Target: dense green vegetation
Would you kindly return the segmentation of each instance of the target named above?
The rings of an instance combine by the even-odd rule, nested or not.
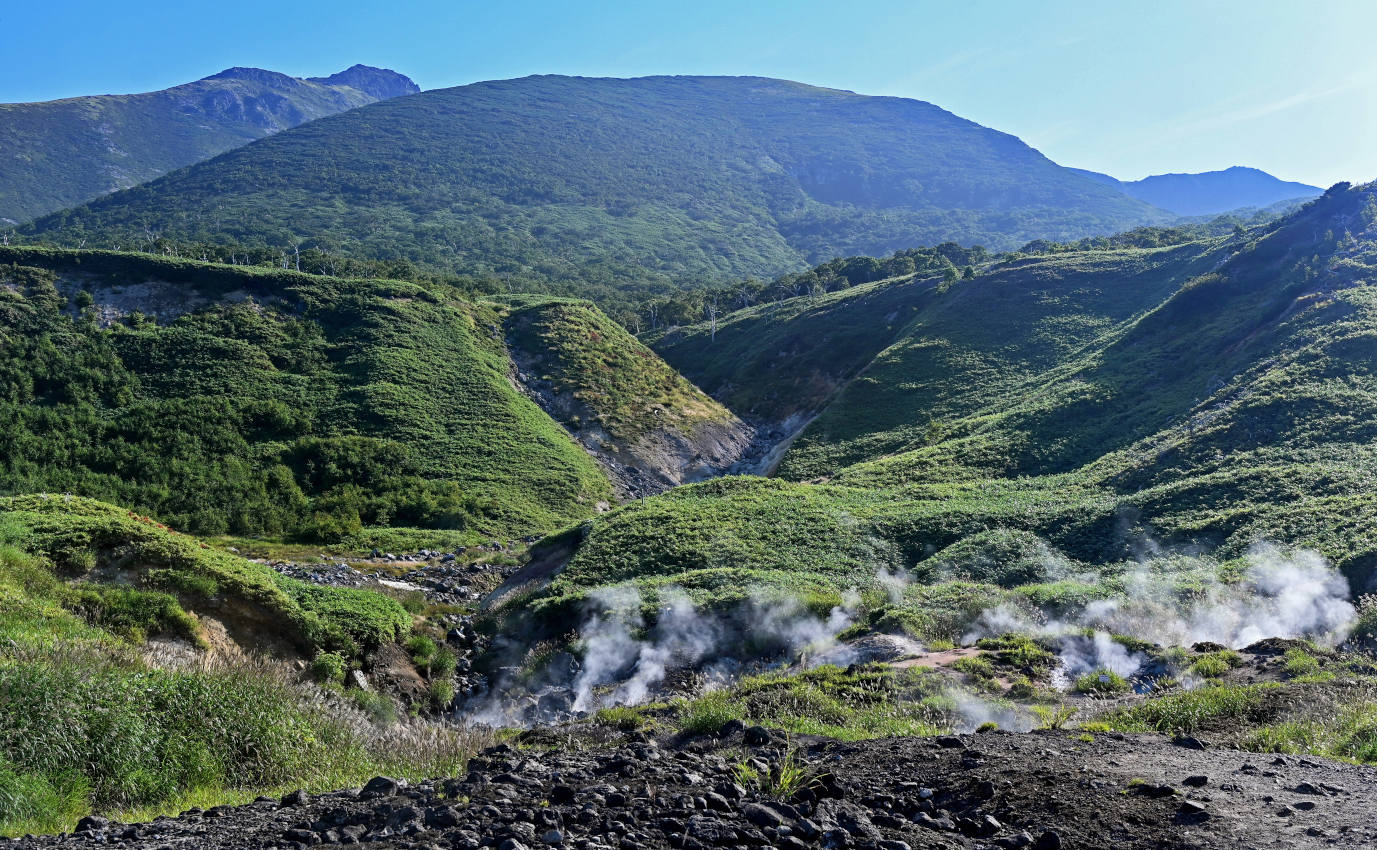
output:
[[[1368,282],[1377,263],[1377,204],[1371,187],[1338,187],[1294,216],[1237,233],[1161,248],[1094,250],[1010,258],[947,286],[903,278],[741,311],[723,319],[714,344],[699,326],[656,343],[668,360],[730,400],[754,399],[752,409],[778,416],[792,412],[788,398],[769,397],[770,369],[760,368],[761,385],[748,384],[754,362],[769,364],[793,332],[803,361],[862,369],[830,402],[783,458],[784,477],[829,479],[821,485],[735,478],[702,484],[621,508],[594,521],[580,550],[545,591],[545,604],[563,604],[605,584],[634,580],[646,591],[679,584],[700,600],[729,606],[751,587],[772,586],[835,598],[849,587],[880,594],[879,571],[904,569],[930,583],[911,585],[899,606],[871,605],[877,619],[924,637],[952,638],[978,612],[1004,601],[1049,610],[1114,592],[1113,575],[1157,546],[1186,546],[1234,559],[1259,539],[1316,548],[1344,570],[1359,593],[1369,586],[1377,560],[1377,544],[1365,530],[1377,517],[1371,487],[1377,384],[1370,373],[1377,344],[1377,300]],[[893,337],[869,344],[883,351],[867,362],[863,328],[882,324]],[[1086,586],[1068,578],[1089,569],[1099,580]]]
[[[127,254],[5,249],[0,278],[0,492],[68,492],[105,499],[194,533],[294,535],[327,540],[354,535],[364,526],[418,526],[509,537],[544,530],[588,515],[611,491],[605,477],[565,431],[511,385],[500,307],[475,303],[445,286],[316,277],[287,271],[231,267]]]
[[[509,278],[516,289],[549,283],[607,306],[705,281],[777,275],[843,255],[871,254],[952,240],[1008,249],[1034,238],[1067,239],[1170,219],[1160,211],[1053,163],[1015,138],[968,122],[929,104],[897,98],[873,97],[761,78],[656,77],[626,80],[540,76],[431,91],[372,105],[298,127],[139,187],[45,218],[22,234],[70,246],[151,246],[160,239],[292,251],[294,246],[371,259],[405,258],[450,271]]]
[[[91,579],[88,583],[46,593],[75,611],[88,611],[101,628],[136,638],[165,632],[202,641],[198,625],[185,613],[184,606],[245,622],[240,631],[271,625],[272,632],[310,657],[322,649],[358,658],[384,644],[397,641],[410,629],[411,616],[395,601],[371,592],[310,585],[282,576],[267,567],[215,549],[125,509],[78,497],[32,495],[0,498],[0,514],[24,548],[46,559],[64,576]],[[127,581],[112,587],[104,583],[116,578]]]
[[[617,440],[632,441],[656,429],[672,428],[690,435],[698,423],[731,420],[732,414],[670,367],[661,358],[590,303],[539,298],[511,298],[515,306],[506,319],[509,341],[520,362],[534,380],[547,382],[551,394],[572,399],[567,425],[598,425]],[[596,421],[584,423],[579,416],[589,413]]]
[[[394,601],[368,592],[314,588],[279,577],[269,569],[213,550],[114,507],[79,499],[26,497],[0,501],[0,835],[70,830],[77,819],[93,811],[134,817],[240,800],[267,791],[307,787],[320,791],[357,784],[380,772],[417,778],[458,771],[474,743],[469,735],[416,723],[388,730],[376,729],[357,713],[324,700],[271,664],[242,661],[168,669],[152,666],[141,652],[145,638],[157,634],[199,638],[198,620],[188,612],[254,619],[249,639],[295,638],[304,651],[314,646],[351,646],[396,639],[411,620]],[[120,585],[106,583],[112,569],[136,573]]]
[[[0,224],[23,222],[154,178],[300,123],[419,89],[406,78],[389,71],[357,66],[327,78],[299,79],[261,69],[233,68],[199,81],[152,93],[79,97],[41,103],[0,104],[0,147],[6,151],[7,166],[0,174]]]

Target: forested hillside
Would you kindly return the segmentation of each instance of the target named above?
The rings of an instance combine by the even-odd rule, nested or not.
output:
[[[510,536],[544,530],[588,515],[612,493],[606,477],[565,431],[513,386],[498,310],[447,291],[407,283],[322,278],[289,272],[264,272],[131,255],[10,250],[1,258],[19,264],[0,268],[4,385],[0,486],[7,492],[72,492],[117,502],[188,530],[337,538],[367,525],[417,526]]]
[[[302,246],[353,258],[404,258],[443,270],[505,278],[516,291],[539,285],[613,304],[712,280],[782,274],[840,255],[872,254],[951,240],[1008,249],[1034,238],[1069,239],[1167,219],[1169,215],[1054,163],[1016,139],[919,101],[857,94],[762,78],[688,77],[601,79],[543,76],[462,86],[384,102],[297,128],[131,190],[40,220],[21,235],[66,245],[121,246],[210,243],[290,251]]]

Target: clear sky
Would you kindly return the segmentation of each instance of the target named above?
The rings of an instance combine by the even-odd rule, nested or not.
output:
[[[580,2],[576,0],[425,0],[421,1],[165,0],[6,0],[0,4],[0,103],[159,89],[237,65],[264,67],[300,76],[324,75],[358,62],[394,68],[427,89],[537,73],[619,76],[658,74],[750,74],[785,78],[862,92],[919,98],[1020,137],[1058,162],[1135,179],[1155,172],[1212,170],[1239,163],[1318,185],[1377,178],[1377,0],[941,0],[794,0]]]

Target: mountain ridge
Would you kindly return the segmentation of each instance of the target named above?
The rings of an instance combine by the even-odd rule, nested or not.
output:
[[[760,77],[581,78],[545,75],[433,90],[313,122],[146,184],[43,219],[24,231],[42,239],[132,244],[150,223],[168,240],[195,243],[281,246],[306,239],[347,255],[398,256],[460,273],[512,277],[607,301],[619,290],[666,291],[698,281],[783,273],[841,255],[872,254],[951,240],[1010,248],[1036,237],[1072,238],[1170,219],[1170,215],[1063,168],[1014,137],[917,100],[868,96]]]
[[[1285,181],[1259,169],[1243,166],[1232,166],[1221,170],[1193,173],[1169,173],[1153,175],[1134,181],[1122,181],[1107,174],[1076,168],[1072,170],[1098,182],[1117,188],[1126,194],[1183,216],[1216,215],[1249,208],[1265,208],[1286,202],[1307,200],[1321,194],[1324,189],[1295,181]]]
[[[420,91],[408,78],[395,72],[356,65],[329,77],[299,78],[263,69],[237,67],[167,89],[141,93],[82,96],[43,102],[0,104],[0,147],[14,167],[0,168],[0,222],[17,223],[134,185],[307,121],[390,97]]]

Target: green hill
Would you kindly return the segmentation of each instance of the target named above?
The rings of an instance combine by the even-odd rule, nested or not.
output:
[[[901,626],[924,638],[956,639],[978,613],[1001,604],[1050,610],[1124,587],[1116,577],[1137,570],[1170,576],[1185,564],[1217,564],[1240,556],[1260,540],[1316,548],[1345,571],[1358,594],[1377,583],[1377,547],[1367,530],[1377,518],[1371,486],[1377,418],[1377,300],[1370,282],[1377,267],[1377,186],[1339,186],[1293,215],[1242,232],[1164,247],[1075,250],[1002,258],[970,280],[897,279],[744,311],[722,320],[715,350],[697,327],[659,341],[669,361],[691,374],[732,375],[723,398],[756,398],[776,416],[791,409],[766,389],[789,362],[842,365],[831,374],[840,387],[782,459],[781,475],[825,483],[736,478],[702,484],[623,507],[596,520],[567,566],[552,577],[537,608],[550,612],[605,584],[633,581],[649,594],[672,584],[703,602],[727,604],[768,587],[788,588],[827,607],[849,588],[861,589],[873,622]],[[888,603],[883,574],[900,570],[923,579]],[[884,327],[867,346],[852,327]],[[763,364],[760,387],[746,383],[753,363]],[[996,580],[985,575],[1003,562],[1014,574]],[[1169,552],[1213,553],[1208,563]]]
[[[762,78],[692,77],[600,79],[542,76],[469,85],[388,101],[304,125],[128,191],[41,220],[23,233],[62,244],[129,245],[156,240],[283,249],[298,242],[339,255],[408,259],[452,271],[559,285],[561,290],[611,303],[626,296],[710,280],[775,275],[844,254],[874,254],[950,240],[1008,249],[1033,238],[1060,239],[1109,232],[1171,216],[1052,162],[1016,139],[919,101],[857,94]]]
[[[365,525],[421,526],[508,537],[541,531],[590,515],[612,492],[607,478],[560,426],[512,385],[500,305],[477,303],[452,290],[395,281],[349,280],[125,254],[9,248],[1,252],[0,291],[0,490],[11,493],[70,492],[116,502],[188,531],[334,538]]]
[[[153,178],[299,124],[383,99],[420,91],[409,79],[394,72],[358,65],[329,77],[304,79],[252,68],[232,68],[204,79],[160,91],[140,94],[79,97],[40,103],[0,104],[0,150],[4,150],[5,166],[0,172],[0,224],[16,224]]]
[[[661,358],[589,302],[521,296],[504,299],[515,306],[506,319],[509,346],[523,387],[551,416],[567,427],[612,476],[621,495],[642,495],[723,472],[741,459],[751,445],[752,432],[732,413],[669,366]]]

